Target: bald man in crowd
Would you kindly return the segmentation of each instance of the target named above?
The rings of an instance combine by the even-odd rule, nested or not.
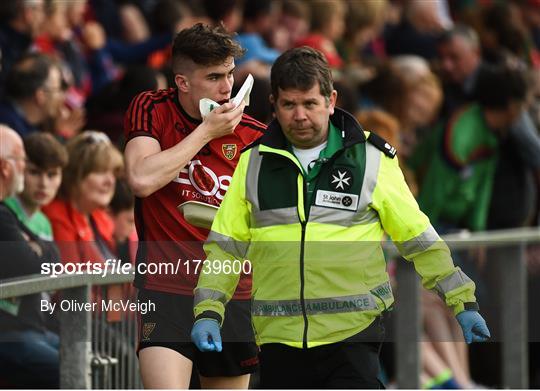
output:
[[[41,294],[35,294],[22,297],[0,300],[0,377],[8,382],[10,388],[59,388],[59,342],[58,335],[46,329],[44,315],[40,309]],[[0,254],[2,254],[2,266],[0,270],[0,281],[5,279],[40,273],[42,260],[49,262],[58,258],[58,254],[43,242],[19,221],[16,216],[3,202],[6,198],[22,191],[24,187],[24,176],[26,156],[22,139],[13,129],[0,124]]]

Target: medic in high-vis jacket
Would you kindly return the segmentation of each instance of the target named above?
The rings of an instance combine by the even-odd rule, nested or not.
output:
[[[475,285],[452,261],[448,248],[419,209],[405,182],[393,148],[374,133],[364,132],[353,116],[335,107],[337,93],[333,88],[326,61],[318,51],[304,47],[290,50],[281,55],[272,68],[272,101],[277,116],[263,137],[243,152],[226,195],[216,216],[205,248],[210,266],[202,271],[195,291],[193,340],[202,351],[219,350],[221,345],[219,328],[226,316],[226,304],[232,298],[240,275],[225,265],[232,260],[250,260],[253,272],[251,315],[257,341],[260,346],[261,385],[266,388],[296,387],[325,388],[378,388],[378,349],[381,337],[380,315],[394,303],[381,244],[385,232],[390,236],[404,258],[413,262],[425,288],[437,292],[456,315],[468,342],[488,339],[489,331],[479,312],[474,293]]]

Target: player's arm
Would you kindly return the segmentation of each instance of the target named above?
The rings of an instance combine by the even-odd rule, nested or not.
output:
[[[238,165],[233,175],[230,186],[215,216],[209,236],[204,246],[206,257],[212,264],[238,259],[243,262],[246,258],[251,240],[250,207],[246,198],[246,177],[249,155],[253,150],[248,150],[241,155]],[[239,274],[226,272],[225,268],[214,268],[203,269],[199,276],[198,284],[194,291],[194,315],[196,320],[210,317],[222,324],[224,317],[226,303],[232,298],[240,278]]]
[[[231,133],[241,120],[245,103],[234,109],[232,103],[227,103],[212,111],[198,127],[179,143],[168,149],[162,150],[157,139],[150,137],[136,137],[128,141],[125,150],[125,156],[127,176],[128,181],[135,195],[139,197],[145,197],[160,189],[177,177],[178,173],[201,149],[205,145],[214,138],[218,138]]]

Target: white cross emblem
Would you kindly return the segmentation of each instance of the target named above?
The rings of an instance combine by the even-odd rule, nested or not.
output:
[[[338,172],[337,170],[338,176],[336,176],[332,174],[333,179],[331,183],[333,184],[337,182],[337,185],[335,186],[336,190],[342,188],[340,189],[345,190],[344,184],[350,186],[349,180],[352,178],[350,177],[345,178],[347,172],[342,172],[338,170]]]

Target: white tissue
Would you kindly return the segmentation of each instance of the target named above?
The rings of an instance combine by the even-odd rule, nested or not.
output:
[[[253,75],[249,74],[236,96],[231,100],[235,107],[241,104],[243,100],[246,104],[247,107],[250,102],[250,94],[253,86],[254,80]],[[220,106],[218,103],[208,98],[202,98],[199,103],[199,107],[201,115],[203,120],[213,109]]]

